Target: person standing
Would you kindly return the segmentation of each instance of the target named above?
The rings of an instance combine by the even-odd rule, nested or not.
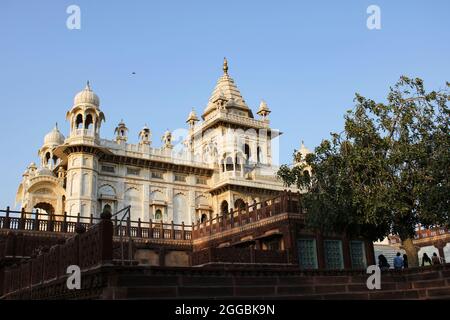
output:
[[[422,258],[422,266],[429,266],[433,263],[432,262],[428,255],[424,252]]]
[[[441,264],[440,258],[437,256],[436,252],[434,252],[432,258],[432,264],[435,265]]]
[[[408,266],[408,258],[407,254],[403,254],[403,267],[404,269],[408,268],[409,264]]]
[[[378,265],[381,271],[384,271],[389,270],[390,266],[388,262],[387,261],[386,257],[382,254],[381,253],[378,257]]]
[[[393,263],[394,261],[394,269],[397,270],[401,270],[403,267],[403,262],[404,262],[400,252],[397,252],[396,257],[395,256]]]

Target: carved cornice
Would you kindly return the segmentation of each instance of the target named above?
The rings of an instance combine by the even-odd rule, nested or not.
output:
[[[158,161],[146,159],[135,158],[121,155],[109,154],[103,154],[100,159],[102,161],[114,163],[119,164],[124,164],[132,166],[162,170],[167,171],[173,171],[179,173],[192,174],[206,176],[212,176],[213,172],[213,169],[203,168],[181,164],[172,163],[170,162]]]
[[[215,187],[209,190],[209,193],[214,196],[214,195],[218,195],[223,193],[227,191],[234,191],[246,193],[250,193],[253,192],[261,194],[270,195],[278,195],[283,190],[275,190],[272,188],[265,188],[263,183],[261,187],[240,185],[233,183],[226,183],[216,187]]]

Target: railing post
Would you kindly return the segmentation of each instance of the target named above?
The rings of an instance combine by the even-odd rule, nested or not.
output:
[[[126,219],[127,226],[126,231],[126,236],[131,237],[131,222],[130,215],[128,215]]]
[[[181,237],[182,240],[185,240],[185,224],[183,220],[182,224]]]
[[[266,217],[266,213],[267,205],[265,201],[261,201],[261,213],[260,215],[256,214],[255,222],[256,221],[266,218],[264,217]]]
[[[152,220],[150,217],[149,222],[149,238],[153,238],[153,229]]]
[[[52,215],[48,214],[47,215],[47,231],[53,232],[54,230],[53,231],[54,224],[53,219],[55,218]]]
[[[138,218],[138,221],[137,234],[138,237],[142,238],[142,234],[141,223],[141,218]]]
[[[4,222],[4,226],[3,226],[5,229],[9,229],[10,227],[10,217],[9,219],[10,212],[10,208],[8,205],[6,209],[6,214]]]
[[[229,213],[230,212],[231,228],[234,228],[234,213],[232,208],[230,208],[230,209]]]
[[[119,231],[117,227],[118,225],[118,219],[116,215],[114,218],[114,229],[115,235],[117,235],[121,234],[121,230]]]
[[[90,223],[89,221],[90,227],[93,225],[93,215],[91,212],[90,217]]]
[[[26,222],[26,218],[25,209],[23,208],[21,208],[21,214],[19,228],[20,230],[24,230],[25,228]]]
[[[204,227],[207,228],[207,232],[209,229],[209,235],[213,234],[212,233],[212,220],[213,219],[209,220],[209,225]]]
[[[194,222],[192,222],[191,229],[191,240],[195,239],[194,238]]]
[[[67,212],[64,212],[63,219],[62,232],[66,233],[67,231]]]
[[[202,231],[200,229],[200,220],[197,220],[197,228],[196,229],[199,234],[200,237],[202,235]]]
[[[242,218],[241,219],[242,212],[242,208],[240,207],[239,206],[237,210],[238,220],[238,226],[241,226],[241,222]]]
[[[175,239],[174,227],[174,223],[172,219],[171,224],[171,237],[169,238],[174,239]]]
[[[299,191],[297,191],[298,201],[298,213],[303,213],[303,208],[301,195]]]
[[[287,210],[288,212],[292,212],[293,211],[292,208],[292,197],[291,190],[288,191],[287,202]]]
[[[131,214],[130,209],[128,209],[127,222],[128,243],[128,259],[130,262],[133,258],[133,245],[131,231]]]
[[[113,228],[111,220],[111,213],[107,212],[102,212],[100,216],[101,220],[100,219],[101,241],[102,241],[101,246],[101,260],[111,262],[113,259]]]
[[[36,209],[35,214],[35,218],[33,226],[33,228],[36,232],[37,231],[39,230],[39,214],[38,209]]]

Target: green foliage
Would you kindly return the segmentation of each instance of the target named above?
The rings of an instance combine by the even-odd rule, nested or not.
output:
[[[296,185],[300,189],[305,190],[304,202],[308,211],[307,222],[310,227],[327,232],[339,232],[344,231],[350,234],[362,234],[373,239],[382,238],[390,233],[398,234],[403,239],[412,237],[418,222],[425,226],[450,224],[449,207],[450,186],[449,182],[450,164],[450,144],[448,96],[449,83],[444,90],[426,93],[421,79],[402,78],[390,89],[386,103],[377,103],[358,94],[355,97],[355,107],[345,115],[345,130],[340,134],[332,133],[329,140],[323,140],[313,153],[300,162],[297,153],[293,154],[297,164],[291,168],[285,165],[280,167],[278,177],[288,186]],[[307,167],[311,168],[311,176],[304,171]]]

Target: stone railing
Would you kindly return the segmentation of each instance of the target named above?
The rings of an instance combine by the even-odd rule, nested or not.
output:
[[[137,158],[140,158],[154,161],[171,162],[175,164],[200,167],[205,168],[212,168],[212,163],[203,162],[202,157],[196,156],[187,150],[182,148],[181,152],[173,149],[157,148],[153,148],[147,145],[123,143],[122,145],[114,141],[105,139],[100,139],[100,145],[109,149],[116,154]]]
[[[439,228],[423,229],[416,231],[416,234],[415,239],[421,239],[439,236],[446,234],[450,234],[449,230],[447,228],[443,227]]]
[[[0,276],[3,280],[3,288],[0,288],[0,295],[10,293],[19,290],[29,289],[31,291],[34,286],[42,285],[46,283],[67,277],[67,267],[71,265],[78,265],[82,271],[104,264],[111,264],[113,259],[113,225],[108,215],[106,213],[103,218],[95,225],[85,232],[84,228],[81,224],[77,225],[77,234],[67,240],[61,239],[59,244],[54,245],[50,247],[46,246],[42,247],[38,252],[33,254],[31,258],[19,264],[2,268]]]
[[[219,120],[224,120],[228,122],[232,122],[238,124],[253,128],[262,129],[269,129],[269,125],[267,122],[247,117],[229,113],[229,112],[218,110],[217,112],[213,113],[202,123],[195,128],[194,134],[196,134],[212,123]]]
[[[287,251],[266,250],[256,250],[252,248],[244,248],[226,247],[224,248],[210,248],[198,251],[192,253],[191,257],[192,265],[194,266],[215,263],[266,263],[277,264],[275,263],[285,264],[289,262],[288,253]]]
[[[239,209],[230,209],[228,213],[224,213],[204,222],[193,225],[192,234],[193,239],[199,238],[234,228],[243,226],[276,215],[283,213],[291,213],[304,214],[305,212],[302,206],[300,193],[293,193],[289,191],[284,191],[278,196],[256,204],[256,201],[252,204],[245,203],[245,206]]]
[[[81,226],[86,229],[89,229],[97,224],[101,219],[92,215],[87,217],[79,215],[73,216],[66,213],[62,215],[35,212],[11,211],[8,206],[6,210],[0,210],[4,215],[0,217],[0,230],[34,231],[62,233],[75,233],[77,226]],[[121,226],[116,217],[113,221],[113,232],[114,236],[128,236],[127,228],[127,224],[130,224],[130,232],[132,237],[141,238],[160,239],[191,240],[192,236],[192,225],[157,222],[151,220],[147,221],[141,221],[140,217],[137,221],[132,221],[128,219]]]
[[[231,209],[225,214],[217,215],[209,220],[202,222],[198,221],[189,225],[183,222],[179,224],[154,221],[143,221],[139,218],[136,222],[128,218],[122,225],[116,219],[112,220],[114,236],[129,236],[127,226],[130,225],[131,237],[136,238],[182,240],[191,240],[222,231],[241,226],[282,213],[304,213],[301,204],[301,198],[299,193],[293,193],[289,191],[284,191],[278,196],[259,203],[246,204],[241,209]],[[92,215],[86,217],[79,214],[75,216],[66,214],[60,215],[35,212],[13,211],[8,208],[0,211],[0,230],[32,231],[64,233],[75,233],[77,224],[88,230],[102,220]]]

